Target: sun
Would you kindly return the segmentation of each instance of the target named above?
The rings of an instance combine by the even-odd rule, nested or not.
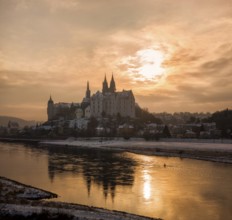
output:
[[[163,75],[165,71],[163,67],[162,68],[162,64],[164,61],[164,55],[161,50],[150,48],[146,49],[143,49],[136,52],[134,56],[127,57],[123,60],[123,64],[126,64],[128,68],[127,67],[127,71],[131,77],[135,80],[144,81],[150,80],[154,80],[159,76]]]
[[[162,66],[162,65],[164,58],[164,57],[161,51],[152,49],[144,49],[146,50],[141,50],[136,53],[136,55],[137,55],[141,65],[138,69],[138,73],[143,77],[146,79],[150,80],[158,76],[163,74],[164,70]]]

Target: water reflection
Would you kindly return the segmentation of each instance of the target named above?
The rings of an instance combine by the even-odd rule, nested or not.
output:
[[[151,197],[151,177],[147,170],[142,171],[144,172],[143,177],[144,181],[143,190],[143,195],[145,199],[145,200],[149,200]]]
[[[228,220],[232,219],[232,211],[231,207],[232,201],[232,164],[215,163],[195,160],[149,156],[127,153],[118,153],[110,151],[105,151],[80,149],[73,147],[46,147],[26,146],[22,144],[0,144],[0,175],[8,177],[24,183],[55,192],[59,195],[58,201],[69,202],[129,212],[152,217],[158,217],[168,220],[176,219],[201,220]]]
[[[92,149],[72,148],[73,147],[64,148],[50,147],[48,154],[48,169],[50,180],[53,181],[55,177],[64,173],[81,174],[83,175],[85,180],[89,197],[91,193],[91,188],[92,184],[96,184],[102,187],[105,199],[107,198],[108,194],[110,194],[112,199],[114,199],[115,195],[116,186],[127,186],[132,187],[134,180],[134,175],[136,163],[134,160],[126,156],[126,154],[123,156],[115,152],[109,151],[105,151]]]

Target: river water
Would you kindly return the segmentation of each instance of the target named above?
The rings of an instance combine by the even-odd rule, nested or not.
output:
[[[0,176],[4,176],[21,182],[27,184],[57,193],[59,196],[56,200],[112,209],[153,217],[157,217],[169,220],[197,220],[227,220],[232,219],[232,164],[227,164],[169,157],[146,156],[123,152],[117,152],[106,150],[86,149],[75,147],[63,147],[59,146],[45,147],[39,147],[26,144],[4,143],[0,143]]]

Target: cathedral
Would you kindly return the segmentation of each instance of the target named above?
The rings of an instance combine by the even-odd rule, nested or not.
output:
[[[108,86],[108,81],[107,83],[106,75],[104,81],[103,80],[102,92],[98,91],[97,93],[93,94],[90,100],[91,111],[91,115],[95,117],[101,117],[102,115],[106,115],[115,116],[119,114],[123,117],[129,116],[130,117],[135,117],[135,99],[132,90],[125,90],[118,92],[116,92],[116,86],[113,75],[110,82],[110,86]]]
[[[102,92],[98,91],[91,96],[91,92],[89,86],[89,82],[87,82],[87,87],[85,96],[81,103],[54,103],[51,97],[48,102],[47,109],[48,121],[62,118],[69,119],[89,118],[92,116],[98,118],[110,116],[115,116],[119,115],[123,117],[130,117],[135,118],[135,99],[132,90],[125,90],[118,92],[116,90],[116,85],[113,74],[109,86],[107,81],[106,76],[102,84]]]

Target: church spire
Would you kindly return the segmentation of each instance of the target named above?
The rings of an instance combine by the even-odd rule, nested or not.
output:
[[[51,96],[51,94],[48,102],[53,103],[53,101]]]
[[[105,76],[103,83],[102,92],[104,95],[107,91],[108,93],[109,88],[108,87],[108,83],[106,77],[106,73]]]
[[[89,88],[89,81],[87,81],[87,85],[86,94],[86,98],[88,98],[89,99],[91,95],[91,92]]]
[[[109,88],[110,92],[112,92],[112,93],[116,91],[116,87],[113,74],[112,72],[112,76],[110,84],[110,90]]]
[[[50,94],[50,99],[48,100],[47,109],[48,120],[52,120],[54,116],[54,103]]]

